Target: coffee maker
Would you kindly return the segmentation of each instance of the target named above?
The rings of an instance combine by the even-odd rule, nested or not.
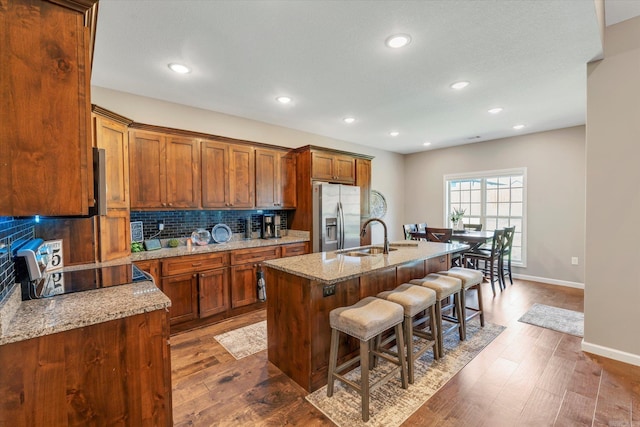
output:
[[[275,232],[275,218],[273,214],[264,214],[262,217],[262,225],[261,234],[263,239],[270,239],[276,237]]]

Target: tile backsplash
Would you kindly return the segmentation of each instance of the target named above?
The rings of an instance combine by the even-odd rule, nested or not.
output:
[[[11,288],[15,281],[15,274],[13,261],[9,251],[11,244],[17,240],[27,238],[34,238],[34,222],[33,218],[24,219],[20,219],[12,217],[6,217],[0,216],[0,302],[4,299]]]
[[[148,239],[158,233],[158,221],[164,221],[164,229],[156,238],[178,238],[190,236],[192,232],[198,228],[204,228],[210,231],[215,225],[220,223],[228,225],[233,233],[244,233],[244,221],[247,216],[251,216],[252,232],[259,232],[261,225],[261,215],[266,214],[279,214],[281,218],[280,229],[287,229],[288,211],[280,210],[227,211],[203,210],[193,211],[130,211],[130,221],[143,221],[144,239]]]

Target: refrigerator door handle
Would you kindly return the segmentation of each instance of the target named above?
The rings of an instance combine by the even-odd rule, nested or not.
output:
[[[338,202],[337,211],[338,209],[338,249],[344,249],[344,217],[341,202]]]

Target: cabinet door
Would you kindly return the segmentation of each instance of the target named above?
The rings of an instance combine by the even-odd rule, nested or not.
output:
[[[171,306],[169,310],[170,324],[173,325],[197,318],[198,303],[197,296],[197,274],[193,273],[186,274],[163,278],[161,288],[163,292],[171,301]]]
[[[334,168],[334,179],[339,182],[352,184],[355,183],[355,160],[353,157],[341,155],[335,155],[333,164]]]
[[[257,294],[256,264],[245,264],[242,265],[231,267],[231,304],[232,308],[236,308],[258,303]]]
[[[199,300],[199,317],[202,318],[227,311],[229,304],[229,268],[222,268],[201,273],[198,274]]]
[[[128,210],[109,210],[107,216],[98,216],[98,224],[100,240],[99,245],[100,261],[104,262],[110,260],[126,257],[130,255],[130,216]]]
[[[229,203],[228,177],[229,175],[228,152],[228,144],[220,143],[212,141],[204,141],[201,143],[202,185],[202,204],[203,208],[216,208],[227,207]]]
[[[286,208],[297,208],[296,178],[296,157],[292,154],[281,155],[280,162],[280,199],[281,207]]]
[[[230,200],[229,207],[238,208],[254,207],[255,203],[255,175],[254,152],[253,147],[236,145],[229,145],[229,192]]]
[[[168,208],[195,208],[200,206],[201,195],[200,166],[200,154],[197,140],[172,136],[167,136],[166,141],[166,161],[167,187],[166,203]]]
[[[65,2],[3,1],[0,7],[0,77],[0,109],[2,116],[0,123],[0,216],[65,215],[86,215],[93,204],[93,175],[91,166],[90,107],[90,47],[89,32],[84,25],[84,15],[79,9],[89,9],[92,2],[76,2],[76,10],[61,6]]]
[[[312,152],[311,167],[311,175],[312,179],[316,180],[335,181],[334,168],[334,156],[335,155],[321,152]]]
[[[355,185],[359,186],[360,190],[360,204],[361,226],[370,216],[370,205],[371,183],[371,161],[367,159],[356,159],[356,180]],[[368,233],[360,238],[360,244],[363,246],[371,244],[371,233]]]
[[[129,133],[130,175],[130,188],[131,208],[161,208],[166,206],[166,159],[165,139],[162,135],[137,131],[133,131]]]
[[[256,149],[255,154],[255,176],[256,208],[271,208],[279,206],[280,202],[280,152],[274,150]]]
[[[436,273],[440,271],[444,271],[448,270],[451,262],[450,259],[450,255],[444,255],[442,256],[425,260],[425,275],[431,273]]]
[[[102,117],[94,115],[94,129],[97,148],[105,148],[106,160],[107,207],[110,209],[129,209],[129,154],[128,133],[127,126]]]

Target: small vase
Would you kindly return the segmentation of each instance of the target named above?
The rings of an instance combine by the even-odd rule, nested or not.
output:
[[[464,230],[464,224],[462,220],[457,220],[459,221],[454,222],[453,227],[453,229],[457,231],[461,231]]]

